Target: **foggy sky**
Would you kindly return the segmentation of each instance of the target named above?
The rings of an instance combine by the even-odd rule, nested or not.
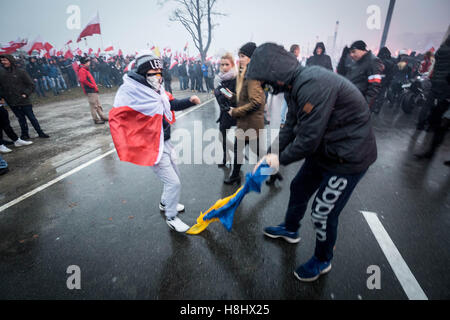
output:
[[[292,43],[300,44],[304,55],[307,49],[312,50],[317,39],[328,44],[334,33],[336,20],[340,21],[337,47],[362,39],[366,42],[371,49],[376,49],[379,45],[389,2],[388,0],[255,0],[220,0],[215,10],[229,15],[215,20],[219,25],[214,31],[212,45],[207,55],[213,55],[224,50],[235,53],[240,46],[249,41],[253,41],[259,44],[270,41],[284,45],[288,49]],[[85,26],[94,15],[99,11],[102,31],[103,47],[113,45],[127,53],[133,53],[150,45],[156,45],[162,48],[169,46],[174,50],[182,51],[187,40],[191,56],[198,53],[187,31],[178,23],[169,21],[169,16],[174,4],[168,4],[161,7],[157,5],[157,0],[129,0],[125,1],[105,0],[38,0],[17,0],[0,3],[1,16],[0,23],[0,44],[22,37],[32,40],[39,35],[59,49],[69,40],[75,41],[71,48],[86,48],[84,40],[77,45],[75,42],[81,30],[71,30],[66,27],[66,21],[70,15],[65,12],[69,5],[78,5],[81,9],[81,29]],[[434,45],[439,45],[436,39],[443,36],[450,24],[450,0],[397,0],[387,45],[394,50],[399,50],[406,33],[414,33],[419,39],[421,34],[434,34]],[[380,30],[369,30],[366,25],[368,17],[366,10],[369,5],[378,5],[381,9],[382,24]],[[100,36],[88,37],[88,46],[95,50],[101,45]]]

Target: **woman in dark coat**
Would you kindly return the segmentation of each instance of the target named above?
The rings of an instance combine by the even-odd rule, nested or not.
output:
[[[220,137],[223,147],[223,160],[219,167],[225,167],[228,159],[229,159],[228,151],[226,147],[227,140],[226,135],[226,130],[236,125],[236,120],[232,118],[229,114],[230,109],[237,106],[228,99],[219,91],[224,88],[234,93],[236,92],[236,81],[237,73],[233,57],[229,52],[221,58],[220,67],[220,72],[217,77],[219,82],[218,86],[214,91],[215,96],[220,108],[220,116],[217,121],[221,133]]]

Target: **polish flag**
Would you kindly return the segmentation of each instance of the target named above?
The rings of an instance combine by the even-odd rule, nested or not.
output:
[[[120,160],[142,166],[153,166],[159,163],[164,150],[164,135],[162,123],[164,118],[170,124],[175,123],[175,115],[171,108],[168,96],[162,87],[161,94],[125,75],[123,84],[120,88],[116,95],[113,108],[109,114],[109,122],[111,134]]]
[[[109,47],[104,50],[105,52],[112,51],[115,49],[113,48],[115,47],[111,46]]]
[[[39,35],[35,40],[28,45],[26,50],[30,56],[33,51],[40,51],[45,49],[44,46],[42,38]]]
[[[70,49],[64,54],[64,58],[67,59],[73,59],[74,57],[74,56],[71,51]]]
[[[118,54],[118,56],[123,56],[123,53],[121,49],[119,49]]]
[[[176,60],[174,60],[170,66],[169,69],[170,70],[178,64],[178,61]]]
[[[68,45],[72,43],[72,40],[70,40],[64,45]]]
[[[84,38],[88,36],[91,36],[95,34],[101,34],[100,21],[98,13],[96,15],[88,24],[78,37],[77,42],[79,42]]]
[[[54,47],[48,42],[47,41],[44,45],[44,49],[48,52],[50,52],[50,50]]]

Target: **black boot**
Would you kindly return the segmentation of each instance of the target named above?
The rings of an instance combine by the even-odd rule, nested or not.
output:
[[[234,165],[232,173],[229,177],[224,180],[224,184],[231,185],[235,183],[241,184],[239,183],[241,183],[240,171],[241,165]]]
[[[218,167],[221,168],[225,168],[226,166],[227,161],[226,154],[223,158],[222,163],[218,164]]]

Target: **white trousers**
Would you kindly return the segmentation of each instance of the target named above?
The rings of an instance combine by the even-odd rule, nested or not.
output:
[[[164,145],[164,150],[160,162],[156,165],[151,168],[159,178],[164,184],[163,193],[161,197],[161,203],[165,205],[166,209],[165,213],[167,218],[173,218],[177,216],[177,206],[179,202],[180,197],[181,185],[179,172],[175,162],[176,158],[173,147],[170,141],[166,141]]]

